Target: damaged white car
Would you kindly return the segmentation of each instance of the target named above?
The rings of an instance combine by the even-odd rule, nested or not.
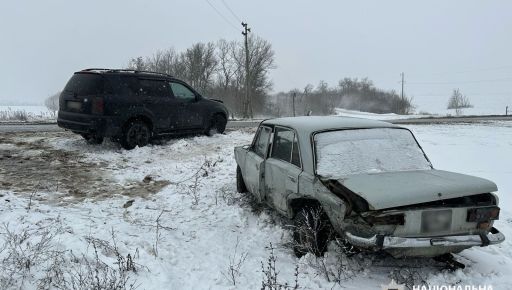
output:
[[[499,218],[497,187],[493,182],[477,177],[434,169],[412,133],[408,129],[385,122],[345,117],[297,117],[266,120],[260,124],[252,144],[234,148],[237,165],[237,188],[239,192],[251,192],[259,202],[264,202],[294,221],[295,252],[299,256],[312,249],[315,254],[321,254],[325,251],[329,236],[326,229],[332,229],[352,245],[360,249],[383,250],[396,257],[416,256],[435,257],[458,252],[474,246],[486,246],[501,243],[506,238],[493,225],[493,221]],[[303,231],[304,227],[315,230],[313,234]],[[315,218],[315,214],[320,217],[321,222]]]

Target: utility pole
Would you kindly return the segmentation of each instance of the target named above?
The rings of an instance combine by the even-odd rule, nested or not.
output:
[[[401,88],[400,101],[398,105],[397,111],[399,114],[403,114],[405,110],[403,109],[404,103],[403,105],[404,97],[404,74],[402,71],[401,76]]]
[[[297,116],[296,115],[295,102],[296,96],[296,92],[293,92],[292,99],[293,113],[293,117]]]
[[[404,74],[402,71],[401,76],[401,98],[403,101],[404,97]]]
[[[250,28],[249,28],[247,23],[242,22],[241,25],[245,28],[242,32],[243,37],[244,35],[245,55],[245,94],[244,117],[248,117],[252,118],[253,117],[252,106],[251,101],[249,95],[250,78],[249,71],[249,58],[248,37],[248,33],[251,32]]]

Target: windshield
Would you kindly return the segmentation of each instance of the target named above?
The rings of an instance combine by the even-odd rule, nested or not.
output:
[[[333,131],[316,134],[314,139],[316,158],[317,174],[323,177],[330,178],[338,178],[342,176],[357,174],[401,171],[424,170],[432,169],[431,165],[418,145],[411,132],[405,129],[381,128],[374,129],[365,129]]]

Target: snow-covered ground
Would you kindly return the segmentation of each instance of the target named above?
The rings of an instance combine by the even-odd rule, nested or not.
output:
[[[56,117],[55,114],[47,109],[46,106],[8,106],[0,105],[0,122],[5,121],[54,121]]]
[[[504,115],[506,110],[506,106],[508,106],[508,114],[511,114],[512,108],[512,94],[504,95],[493,95],[489,96],[483,95],[473,95],[468,94],[467,96],[474,108],[463,109],[462,115]],[[414,97],[413,100],[417,112],[426,112],[430,114],[443,116],[448,115],[455,115],[454,109],[450,110],[446,109],[447,104],[450,96],[430,96],[426,95],[424,96]]]
[[[335,108],[335,115],[339,116],[352,117],[369,119],[378,120],[389,120],[404,119],[419,118],[426,117],[430,117],[433,115],[410,114],[412,115],[401,115],[393,113],[381,114],[352,110],[345,109],[341,108]]]
[[[457,258],[466,264],[466,269],[449,272],[434,266],[430,259],[398,260],[372,255],[358,255],[348,260],[341,285],[328,281],[322,269],[322,261],[332,270],[336,268],[336,252],[333,244],[326,259],[320,261],[309,255],[297,260],[288,244],[291,237],[285,221],[269,210],[253,204],[250,198],[236,193],[233,147],[251,142],[253,132],[234,131],[212,137],[188,137],[125,152],[110,142],[100,146],[90,146],[77,136],[65,133],[54,133],[43,136],[23,134],[1,144],[0,150],[13,150],[24,143],[42,142],[57,152],[67,152],[71,161],[55,160],[53,165],[71,166],[95,165],[105,183],[99,187],[97,179],[88,193],[65,195],[63,187],[55,186],[39,192],[17,192],[16,185],[20,180],[0,180],[0,218],[4,226],[0,234],[4,239],[6,230],[17,231],[27,228],[34,230],[49,228],[59,224],[62,229],[53,239],[60,249],[94,258],[94,250],[89,241],[93,238],[111,242],[113,229],[117,246],[122,255],[133,254],[138,272],[128,274],[140,289],[260,289],[263,277],[262,264],[267,265],[270,242],[274,247],[279,281],[294,284],[295,268],[298,264],[298,283],[301,289],[380,289],[380,285],[389,283],[392,277],[414,275],[433,285],[492,285],[494,289],[512,289],[512,254],[510,238],[500,245],[463,251]],[[512,122],[491,122],[471,125],[422,125],[410,126],[436,168],[472,174],[491,179],[498,184],[502,210],[500,220],[494,225],[508,237],[512,237],[512,153]],[[117,188],[143,181],[149,183],[165,180],[170,184],[154,193],[132,191],[125,195]],[[24,288],[36,289],[35,279],[43,277],[42,267],[33,266],[25,280]],[[229,265],[240,262],[241,266],[236,274],[236,286],[227,278]],[[109,251],[99,251],[98,258],[113,266],[117,259]],[[23,160],[45,152],[20,151]],[[111,188],[110,196],[95,195],[95,191],[107,192]],[[83,166],[84,170],[92,174],[91,166]],[[87,188],[87,182],[83,182],[82,187]],[[135,200],[130,207],[128,200]],[[66,175],[65,171],[54,173]]]

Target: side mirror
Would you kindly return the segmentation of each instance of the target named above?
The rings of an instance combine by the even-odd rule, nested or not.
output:
[[[242,148],[247,150],[251,149],[252,145],[244,145]]]

